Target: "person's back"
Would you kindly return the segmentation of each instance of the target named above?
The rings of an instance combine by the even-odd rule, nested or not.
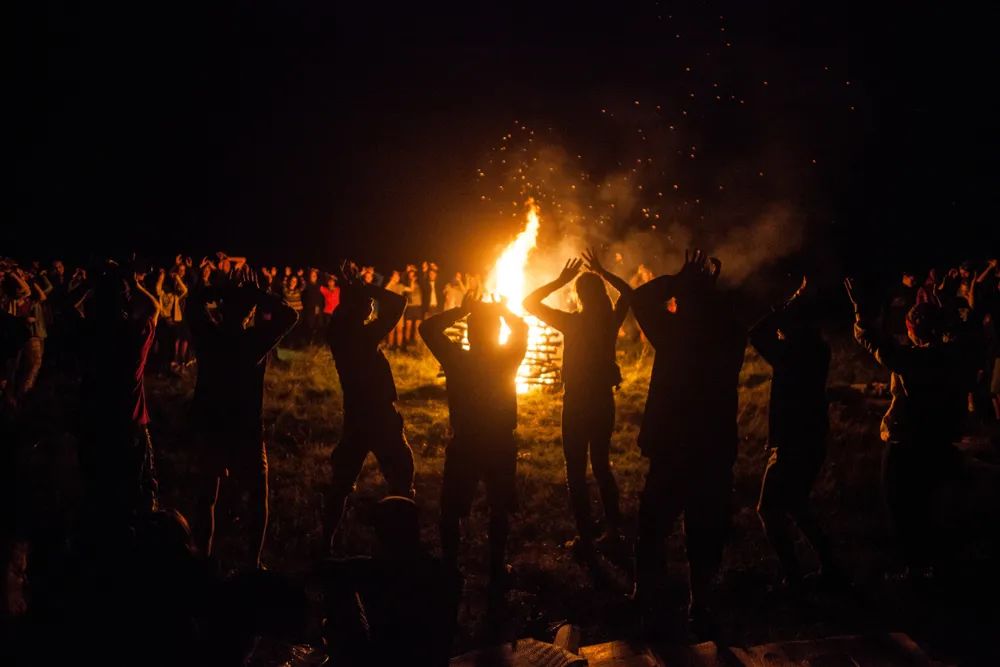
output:
[[[652,314],[637,298],[635,309],[639,322],[656,351],[642,424],[639,444],[644,451],[664,446],[665,435],[676,444],[690,445],[692,440],[728,444],[735,454],[739,372],[742,366],[746,342],[745,332],[722,295],[713,295],[697,303],[680,300],[676,313],[669,313],[665,307]],[[650,326],[652,317],[668,322],[668,327]],[[714,437],[724,431],[733,436],[720,441]]]
[[[509,432],[515,429],[517,424],[516,374],[521,358],[504,347],[485,350],[461,350],[441,362],[446,376],[451,425],[456,435],[474,437]]]
[[[328,342],[342,387],[345,427],[358,421],[379,418],[390,412],[395,413],[394,403],[398,399],[394,379],[388,361],[379,346],[380,339],[375,339],[367,329],[365,323],[354,318],[347,309],[339,308],[332,313],[328,334]]]

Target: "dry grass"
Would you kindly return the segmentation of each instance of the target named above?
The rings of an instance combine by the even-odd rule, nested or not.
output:
[[[846,387],[884,379],[847,338],[834,344],[832,426],[828,458],[814,492],[814,501],[840,556],[856,580],[865,582],[871,597],[833,600],[818,598],[802,605],[769,588],[776,580],[776,563],[753,510],[764,464],[770,368],[749,348],[741,377],[739,419],[741,439],[735,471],[736,509],[717,602],[735,641],[753,642],[855,631],[905,627],[911,616],[886,616],[885,605],[909,604],[883,582],[889,550],[878,494],[879,443],[877,426],[884,405]],[[511,595],[510,635],[551,638],[551,627],[566,619],[583,626],[587,643],[631,633],[635,620],[623,598],[630,584],[627,570],[609,565],[610,579],[598,587],[561,545],[575,533],[565,491],[559,430],[560,396],[538,391],[519,398],[518,511],[508,548],[517,583]],[[341,430],[341,401],[338,381],[328,351],[317,348],[283,356],[271,364],[266,381],[265,417],[268,428],[272,491],[272,519],[265,559],[273,569],[306,570],[321,533],[322,492],[330,478],[328,458]],[[443,380],[428,353],[390,355],[409,441],[415,453],[417,490],[424,540],[433,550],[439,548],[436,523],[448,417]],[[193,378],[178,380],[152,377],[149,383],[164,500],[190,515],[194,508],[197,457],[184,430],[184,411],[193,387]],[[625,380],[617,397],[618,418],[611,452],[627,523],[633,525],[646,466],[635,445],[651,364],[632,347],[619,354]],[[480,493],[468,526],[464,559],[467,584],[456,648],[464,649],[484,641],[483,604],[486,520],[484,499]],[[373,457],[368,458],[346,521],[345,552],[366,553],[371,548],[370,513],[385,489]],[[676,533],[669,542],[668,570],[677,582],[678,605],[682,599],[685,564],[682,542]],[[601,515],[596,489],[591,489],[596,517]]]

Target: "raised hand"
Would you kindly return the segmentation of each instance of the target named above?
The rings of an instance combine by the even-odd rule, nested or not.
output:
[[[596,250],[592,247],[585,250],[582,254],[583,259],[588,270],[598,274],[603,274],[605,270],[597,256]]]
[[[558,278],[559,282],[568,283],[574,279],[579,273],[583,265],[583,260],[576,258],[574,258],[567,261]]]
[[[857,297],[856,288],[853,279],[849,277],[844,279],[844,284],[848,297],[852,304],[855,313],[860,312],[860,306]]]

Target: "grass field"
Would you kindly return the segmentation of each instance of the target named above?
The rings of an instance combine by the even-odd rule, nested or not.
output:
[[[739,422],[741,439],[735,471],[736,508],[715,604],[733,642],[747,643],[857,632],[907,630],[945,656],[962,654],[963,646],[983,634],[974,610],[954,609],[954,604],[920,596],[884,574],[892,569],[891,545],[881,511],[877,476],[881,451],[877,425],[886,402],[865,395],[858,387],[887,379],[846,337],[835,342],[830,384],[832,397],[829,454],[813,496],[818,513],[832,536],[837,554],[857,586],[850,592],[793,597],[777,586],[777,566],[754,511],[765,455],[769,368],[749,349],[741,376]],[[509,614],[499,635],[551,639],[554,627],[567,620],[583,627],[585,644],[626,636],[635,630],[635,619],[624,595],[631,587],[627,563],[607,564],[609,579],[597,585],[561,545],[575,533],[565,489],[559,431],[560,395],[538,391],[519,397],[518,514],[514,517],[508,552],[516,573]],[[306,571],[321,534],[322,492],[330,478],[329,455],[341,432],[341,396],[336,373],[326,348],[309,348],[272,362],[266,378],[265,414],[271,474],[271,520],[265,559],[271,569],[295,572]],[[425,543],[436,551],[440,485],[448,416],[442,377],[428,353],[391,354],[406,431],[415,456],[417,494]],[[195,384],[193,371],[181,379],[149,373],[147,381],[163,504],[178,508],[194,521],[198,457],[186,428],[186,410]],[[625,380],[617,396],[617,424],[611,454],[630,538],[646,466],[635,445],[651,364],[638,348],[627,347],[619,356]],[[485,624],[486,516],[481,492],[468,525],[463,565],[467,581],[456,651],[478,646],[498,634],[496,624]],[[368,553],[373,542],[368,518],[385,490],[373,458],[369,456],[345,522],[344,553]],[[669,544],[667,566],[678,609],[685,597],[686,568],[682,542],[676,530]],[[592,488],[595,516],[601,516],[596,490]],[[979,563],[983,554],[973,551],[972,562]]]

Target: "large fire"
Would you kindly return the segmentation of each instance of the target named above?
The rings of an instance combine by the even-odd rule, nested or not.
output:
[[[501,254],[488,278],[487,289],[493,299],[504,299],[513,313],[524,318],[529,327],[528,340],[528,351],[517,373],[517,393],[525,393],[533,385],[553,385],[558,383],[558,375],[554,368],[554,357],[559,347],[558,333],[531,315],[525,315],[521,304],[526,294],[526,269],[530,253],[535,249],[540,225],[539,210],[533,200],[529,200],[525,227]],[[509,328],[505,325],[501,328],[500,340],[501,344],[506,342],[510,334]]]

